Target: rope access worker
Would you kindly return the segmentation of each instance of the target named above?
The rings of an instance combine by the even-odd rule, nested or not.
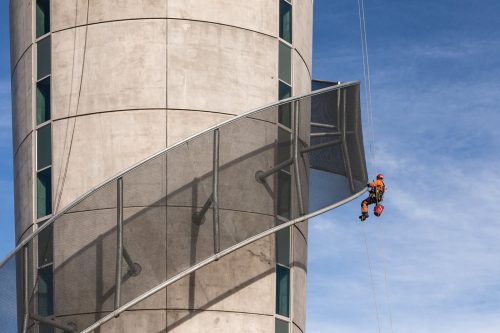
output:
[[[383,210],[383,206],[379,204],[383,199],[383,197],[385,190],[385,185],[383,181],[385,175],[381,174],[378,174],[375,181],[366,185],[370,188],[369,197],[362,201],[361,206],[361,214],[358,218],[362,221],[366,220],[369,216],[368,211],[368,205],[372,204],[376,204],[375,211],[375,216],[380,216]]]

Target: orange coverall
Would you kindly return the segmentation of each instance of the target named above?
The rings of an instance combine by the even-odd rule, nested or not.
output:
[[[379,193],[379,201],[381,201],[381,195],[384,193],[385,189],[385,185],[382,180],[378,179],[367,185],[375,192],[370,192],[370,193],[369,197],[362,201],[361,206],[361,210],[362,214],[367,214],[368,212],[368,205],[377,203],[377,194],[375,193]]]

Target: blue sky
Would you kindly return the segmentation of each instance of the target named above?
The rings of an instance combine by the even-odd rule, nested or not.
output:
[[[372,216],[364,226],[357,222],[359,200],[311,221],[309,247],[307,332],[311,333],[336,332],[378,332],[377,311],[379,315],[381,332],[425,332],[482,333],[497,332],[500,325],[500,221],[499,132],[500,26],[498,22],[499,3],[493,0],[469,1],[400,1],[366,0],[366,17],[372,79],[373,109],[375,120],[375,165],[370,165],[371,176],[380,171],[386,175],[387,190],[384,216],[377,220]],[[345,81],[362,79],[362,63],[356,0],[315,0],[314,78]],[[8,0],[1,0],[0,8],[0,257],[13,247],[13,206],[8,19]],[[374,282],[372,290],[364,234],[369,248]]]
[[[307,332],[378,332],[377,309],[379,314],[381,332],[498,332],[500,325],[500,234],[499,213],[500,181],[498,175],[500,139],[499,125],[500,27],[497,14],[500,10],[500,3],[492,1],[398,1],[365,0],[365,6],[372,81],[376,166],[369,165],[372,178],[379,170],[386,175],[387,191],[384,216],[377,220],[372,216],[364,226],[356,222],[359,201],[318,218],[310,224]],[[315,1],[314,77],[345,81],[363,78],[357,1]],[[372,289],[364,238],[365,233],[371,260],[375,288]],[[365,120],[365,139],[369,129]],[[373,290],[376,296],[377,308],[374,304]]]
[[[8,5],[8,0],[0,0],[0,253],[2,257],[14,247],[14,227],[13,223],[14,217],[13,175],[12,144],[11,113],[10,88],[10,55],[9,32]]]

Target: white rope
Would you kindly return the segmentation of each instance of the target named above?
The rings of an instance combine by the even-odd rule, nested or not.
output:
[[[385,254],[384,239],[385,241],[385,234],[383,234],[381,238],[383,239],[379,242],[383,264],[384,272],[384,289],[386,306],[388,307],[389,311],[389,319],[390,323],[391,333],[394,333],[393,326],[392,311],[390,303],[388,288],[387,277],[387,258]],[[383,229],[383,228],[380,224],[380,229],[384,230]],[[382,230],[381,233],[383,233]]]
[[[363,69],[365,97],[366,110],[368,119],[369,134],[370,140],[369,138],[370,161],[372,167],[376,169],[375,148],[375,139],[373,119],[372,101],[371,86],[371,75],[369,63],[369,58],[367,41],[366,26],[364,4],[364,0],[358,0],[358,13],[360,29],[360,36],[362,52],[363,65]]]
[[[363,232],[365,247],[367,256],[370,275],[372,291],[373,298],[376,315],[378,330],[379,333],[381,332],[380,325],[380,319],[378,305],[375,284],[373,276],[371,259],[369,251],[367,239],[366,234],[364,229],[364,225],[365,223],[363,222],[362,232]]]
[[[375,151],[375,134],[373,116],[372,96],[371,87],[371,77],[367,39],[364,0],[357,0],[358,4],[358,13],[360,29],[360,34],[363,62],[363,74],[365,82],[364,86],[367,117],[368,119],[369,135],[370,163],[373,169],[377,169],[377,165]],[[389,311],[389,315],[391,332],[394,333],[391,307],[389,302],[387,276],[387,263],[383,243],[383,238],[379,245],[382,252],[384,275],[384,286],[385,302]],[[373,295],[377,314],[378,327],[380,333],[380,323],[379,314],[372,272],[371,261],[365,232],[363,231],[365,243],[370,269],[370,276],[372,280]]]

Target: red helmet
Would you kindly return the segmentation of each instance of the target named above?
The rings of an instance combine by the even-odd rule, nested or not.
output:
[[[379,174],[375,177],[377,177],[377,179],[379,179],[383,180],[384,179],[384,175],[383,174]]]

